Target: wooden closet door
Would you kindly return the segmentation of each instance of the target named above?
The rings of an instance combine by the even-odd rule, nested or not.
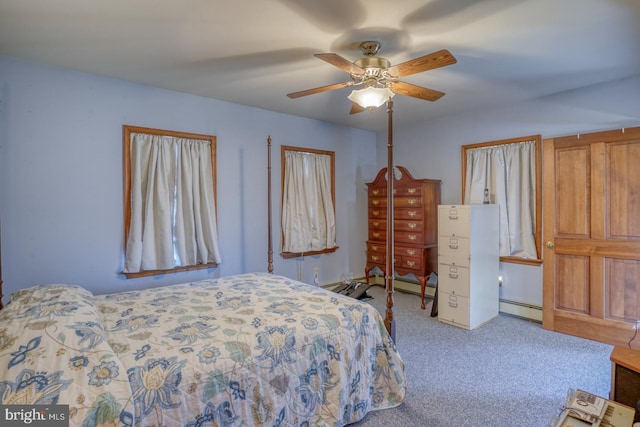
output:
[[[622,130],[602,132],[544,140],[543,209],[544,250],[543,279],[543,328],[616,345],[626,345],[634,335],[633,327],[640,318],[640,127]],[[638,339],[631,344],[640,349],[640,332]]]

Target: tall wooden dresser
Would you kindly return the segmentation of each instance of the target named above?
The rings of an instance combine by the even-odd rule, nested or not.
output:
[[[430,179],[414,179],[407,169],[401,166],[396,166],[394,185],[394,270],[400,276],[412,274],[419,280],[421,291],[421,308],[425,310],[425,289],[427,280],[431,272],[437,273],[438,242],[437,237],[437,209],[441,196],[441,181]],[[368,225],[367,256],[365,275],[368,283],[371,270],[377,267],[386,274],[387,182],[387,168],[382,168],[372,182],[368,183]]]

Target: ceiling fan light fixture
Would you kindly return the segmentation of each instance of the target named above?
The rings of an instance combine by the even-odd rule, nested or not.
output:
[[[348,97],[348,99],[366,109],[374,109],[379,107],[385,103],[389,99],[393,97],[394,93],[387,87],[380,88],[371,86],[363,89],[353,90]]]

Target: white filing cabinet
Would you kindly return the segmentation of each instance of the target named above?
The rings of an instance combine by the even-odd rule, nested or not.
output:
[[[498,205],[488,204],[486,205],[439,205],[438,210],[438,315],[439,321],[471,330],[497,316],[499,311],[499,214]]]

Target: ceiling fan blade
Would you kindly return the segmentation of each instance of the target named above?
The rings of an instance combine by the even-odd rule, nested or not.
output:
[[[352,104],[351,109],[349,114],[351,115],[359,113],[365,111],[365,108],[354,102],[352,102]]]
[[[388,68],[389,75],[396,77],[402,77],[450,65],[455,64],[457,61],[449,51],[445,49],[420,57],[402,63]]]
[[[333,53],[317,53],[319,54],[314,54],[314,56],[348,73],[353,74],[363,74],[364,70],[353,63],[344,58],[337,54]]]
[[[420,99],[431,101],[436,101],[446,94],[439,91],[418,86],[404,82],[395,82],[390,86],[390,90],[395,93]]]
[[[305,90],[287,94],[288,97],[293,98],[297,98],[318,93],[334,90],[340,89],[346,87],[351,86],[355,83],[352,81],[348,81],[346,82],[338,83],[319,87]]]

